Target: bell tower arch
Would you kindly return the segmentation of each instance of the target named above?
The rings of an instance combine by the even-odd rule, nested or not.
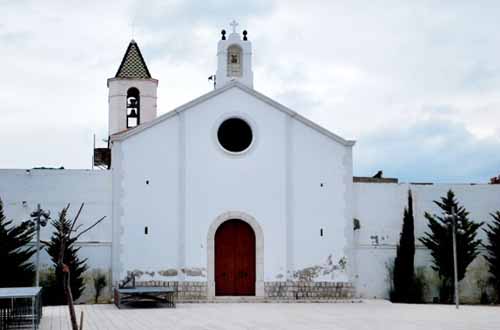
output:
[[[126,122],[127,129],[132,128],[138,126],[140,123],[140,113],[141,115],[140,106],[140,91],[135,87],[130,87],[127,92],[127,115],[126,113],[127,123]]]
[[[235,21],[231,22],[232,32],[226,37],[226,30],[221,30],[221,39],[218,43],[217,60],[217,71],[216,75],[217,81],[216,88],[219,88],[232,81],[237,81],[250,87],[253,88],[252,53],[252,48],[251,43],[248,39],[248,33],[245,29],[242,33],[243,37],[235,30],[239,24]]]
[[[138,46],[133,39],[129,44],[115,77],[108,79],[109,99],[108,135],[111,135],[132,128],[156,118],[157,114],[157,92],[158,80],[152,78]]]

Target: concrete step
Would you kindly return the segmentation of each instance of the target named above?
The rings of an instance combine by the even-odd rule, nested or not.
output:
[[[361,299],[315,299],[311,298],[295,299],[273,299],[261,297],[249,296],[217,296],[217,297],[210,299],[180,300],[179,303],[358,303],[362,302]]]
[[[214,303],[242,303],[246,302],[253,303],[265,302],[265,298],[252,296],[218,296],[212,299]]]

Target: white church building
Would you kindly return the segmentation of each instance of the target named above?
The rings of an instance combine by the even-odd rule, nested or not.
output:
[[[131,273],[144,285],[178,285],[181,301],[209,300],[219,296],[253,296],[268,299],[349,299],[355,297],[386,298],[388,294],[388,267],[395,256],[408,189],[413,191],[416,237],[420,237],[427,228],[424,212],[439,213],[433,202],[452,188],[461,203],[466,206],[475,221],[491,221],[488,214],[500,208],[500,185],[480,184],[422,184],[400,183],[395,179],[353,177],[353,149],[355,141],[347,140],[325,129],[291,109],[269,98],[254,88],[252,65],[252,45],[245,30],[239,34],[234,28],[232,33],[223,32],[217,46],[217,67],[214,90],[157,117],[157,79],[153,78],[135,40],[130,42],[115,77],[108,79],[109,97],[109,149],[107,170],[0,170],[0,196],[3,200],[8,218],[24,220],[38,203],[55,214],[69,202],[75,212],[80,202],[86,202],[83,219],[89,222],[106,215],[105,221],[81,238],[81,253],[91,267],[106,272],[114,286]],[[480,257],[471,266],[462,284],[464,298],[473,301],[478,294],[477,283],[486,274],[484,260]],[[430,253],[417,243],[416,263],[433,279]],[[45,228],[41,235],[48,239],[51,229]]]

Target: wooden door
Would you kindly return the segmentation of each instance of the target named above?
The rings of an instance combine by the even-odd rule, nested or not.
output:
[[[239,296],[255,295],[255,270],[256,266],[255,249],[255,235],[252,228],[246,222],[236,219],[232,219],[221,224],[217,230],[215,236],[215,277],[216,295],[221,296],[228,296],[232,295]]]

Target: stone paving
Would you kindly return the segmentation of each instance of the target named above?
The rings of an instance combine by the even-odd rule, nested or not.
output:
[[[113,305],[80,305],[76,307],[79,319],[80,311],[84,311],[84,330],[99,329],[146,329],[150,330],[161,329],[221,329],[225,330],[248,329],[259,329],[268,330],[285,329],[289,330],[300,329],[382,330],[412,330],[416,329],[435,330],[496,330],[500,329],[500,306],[463,306],[457,311],[454,306],[444,305],[416,305],[392,304],[382,301],[365,301],[361,303],[337,303],[285,304],[267,303],[179,304],[177,309],[155,308],[118,309]],[[41,326],[42,330],[62,330],[70,329],[67,306],[45,307]]]

